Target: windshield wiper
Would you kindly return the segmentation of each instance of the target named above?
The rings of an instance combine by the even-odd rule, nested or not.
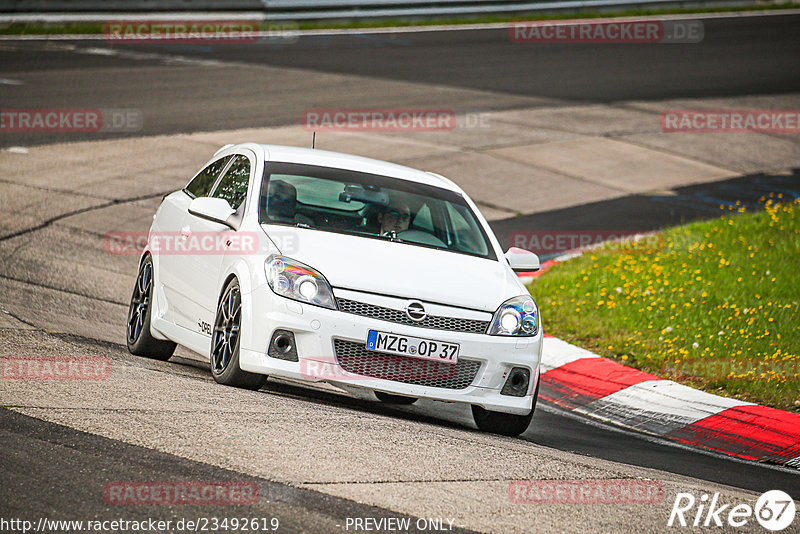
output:
[[[363,237],[378,238],[391,241],[393,242],[406,243],[406,241],[398,238],[395,231],[390,231],[385,234],[377,234],[366,232],[351,231],[343,229],[331,227],[322,227],[312,226],[306,223],[298,222],[291,225],[300,228],[327,231],[347,235]]]

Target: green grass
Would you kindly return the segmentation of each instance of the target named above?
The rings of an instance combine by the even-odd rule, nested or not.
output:
[[[356,20],[306,21],[297,23],[276,21],[271,23],[264,22],[260,24],[262,30],[283,29],[348,29],[440,25],[495,23],[518,21],[576,19],[583,18],[630,17],[656,15],[761,11],[798,8],[798,2],[783,2],[746,6],[717,7],[701,8],[643,9],[623,9],[611,12],[581,11],[566,13],[541,13],[537,12],[508,15],[493,15],[440,18],[425,18]],[[103,34],[104,23],[18,23],[0,24],[0,35],[56,35],[77,34],[82,35]]]
[[[777,195],[764,200],[766,209],[746,214],[743,208],[721,218],[668,229],[655,238],[635,243],[608,245],[556,266],[528,286],[539,304],[546,332],[624,364],[717,394],[800,412],[800,283],[800,199],[783,204]]]

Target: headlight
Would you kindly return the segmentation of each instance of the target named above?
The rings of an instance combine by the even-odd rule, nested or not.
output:
[[[268,283],[273,292],[281,296],[295,300],[331,309],[336,309],[336,304],[330,286],[325,278],[317,271],[306,265],[284,256],[272,255],[267,260],[265,264],[265,270]]]
[[[534,301],[528,296],[520,296],[510,299],[501,305],[494,315],[488,330],[487,334],[493,335],[512,336],[536,336],[539,326],[539,314],[538,309]]]

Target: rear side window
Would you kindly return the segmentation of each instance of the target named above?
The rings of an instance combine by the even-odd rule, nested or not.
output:
[[[195,198],[200,197],[207,196],[216,180],[232,156],[227,156],[211,163],[199,173],[195,177],[186,187],[184,190]]]
[[[238,209],[246,197],[248,188],[250,173],[250,164],[249,159],[245,156],[237,155],[235,159],[217,186],[212,195],[213,197],[226,199],[233,209]]]

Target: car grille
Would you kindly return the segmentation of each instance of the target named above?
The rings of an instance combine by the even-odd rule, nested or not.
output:
[[[398,310],[337,297],[336,301],[339,310],[344,312],[401,324],[440,330],[473,333],[485,333],[489,325],[489,321],[427,315],[422,321],[412,321],[406,314],[404,310]]]
[[[481,361],[460,359],[454,364],[390,354],[368,351],[363,344],[339,339],[334,339],[336,360],[342,368],[351,373],[369,377],[417,385],[453,389],[464,389],[472,384],[481,366]]]

